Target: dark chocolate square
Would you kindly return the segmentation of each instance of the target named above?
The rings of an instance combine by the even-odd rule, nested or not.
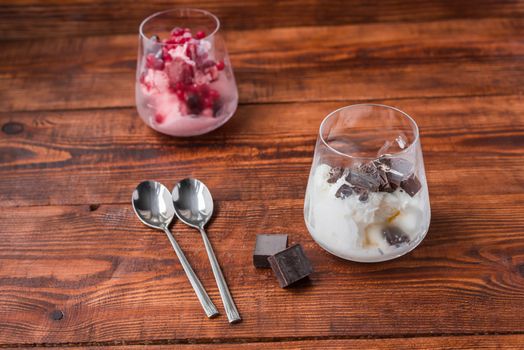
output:
[[[256,243],[254,252],[253,257],[253,263],[255,267],[260,268],[269,268],[270,266],[268,261],[268,257],[286,249],[287,245],[288,236],[285,234],[259,234],[256,238]]]
[[[298,243],[276,254],[269,257],[268,260],[275,275],[279,283],[280,287],[285,288],[309,276],[313,271],[310,261],[306,257],[302,248]]]
[[[412,197],[416,194],[418,193],[421,188],[422,187],[420,182],[417,177],[413,174],[407,179],[403,181],[402,181],[400,185],[402,189]]]

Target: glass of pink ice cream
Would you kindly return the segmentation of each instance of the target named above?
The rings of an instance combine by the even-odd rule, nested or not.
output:
[[[238,104],[238,92],[233,72],[224,41],[219,32],[220,23],[217,17],[207,11],[194,9],[174,9],[153,14],[141,23],[139,31],[139,49],[135,90],[137,109],[140,116],[148,126],[162,133],[174,136],[192,136],[207,133],[223,125],[234,113]]]

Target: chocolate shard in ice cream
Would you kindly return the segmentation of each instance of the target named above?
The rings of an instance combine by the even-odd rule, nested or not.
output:
[[[328,183],[332,184],[337,182],[340,177],[342,177],[343,173],[344,173],[344,169],[340,167],[334,167],[330,169],[329,173],[329,177],[327,181]]]
[[[413,174],[411,176],[404,180],[400,183],[400,187],[407,193],[412,197],[416,194],[418,193],[421,188],[421,184],[417,177]]]
[[[399,245],[404,243],[408,243],[410,241],[409,236],[406,235],[403,231],[396,227],[392,226],[392,227],[385,227],[382,233],[383,237],[385,238],[389,245]]]
[[[358,197],[361,202],[365,202],[368,200],[369,196],[369,190],[365,188],[359,187],[353,187],[352,189],[353,191]]]
[[[357,169],[350,171],[346,177],[346,181],[350,183],[353,186],[357,188],[365,189],[371,192],[376,192],[378,191],[382,181],[379,173],[379,169],[375,166],[373,162],[361,164]]]
[[[350,196],[353,192],[352,188],[348,185],[346,184],[342,184],[335,194],[335,197],[339,198],[344,199]]]
[[[386,174],[388,182],[398,187],[402,181],[410,176],[414,172],[413,164],[409,161],[402,158],[380,157],[379,162],[384,165],[384,170]]]

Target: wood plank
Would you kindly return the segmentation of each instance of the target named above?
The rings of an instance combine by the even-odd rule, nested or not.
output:
[[[128,203],[130,194],[138,182],[151,178],[172,186],[176,180],[189,176],[201,178],[210,186],[217,200],[258,200],[262,195],[268,199],[296,199],[303,198],[318,128],[323,117],[333,110],[352,101],[338,103],[254,105],[241,106],[236,115],[228,124],[213,133],[197,138],[176,139],[161,135],[147,128],[132,109],[98,110],[94,111],[0,113],[0,167],[0,207],[8,206]],[[411,114],[419,123],[429,185],[433,199],[454,192],[467,196],[482,193],[495,199],[505,195],[524,193],[524,175],[522,159],[524,149],[524,101],[520,95],[508,97],[389,100],[376,101],[396,106]]]
[[[129,204],[103,205],[93,211],[84,206],[9,207],[0,212],[2,227],[0,246],[0,344],[132,341],[169,339],[225,342],[229,339],[314,337],[318,335],[340,337],[387,337],[403,335],[494,333],[521,332],[524,322],[519,312],[524,306],[524,241],[521,233],[524,228],[524,194],[489,196],[482,194],[465,196],[461,193],[450,193],[446,196],[432,196],[432,223],[427,239],[408,256],[387,263],[363,264],[345,262],[326,253],[312,241],[303,222],[302,199],[235,201],[216,201],[217,214],[209,227],[209,236],[243,317],[243,322],[234,326],[229,325],[223,315],[211,321],[205,317],[164,234],[144,227],[135,217]],[[310,285],[288,290],[279,288],[271,271],[254,269],[251,258],[255,235],[262,232],[287,232],[291,243],[298,242],[302,244],[315,269]],[[211,297],[223,310],[202,244],[196,232],[178,222],[173,230]],[[60,320],[53,316],[58,310],[64,314]]]
[[[427,23],[353,25],[313,28],[303,27],[227,32],[227,40],[239,87],[241,103],[309,101],[362,100],[392,98],[516,94],[523,92],[521,83],[524,79],[524,43],[522,39],[524,23],[522,19],[457,20]],[[3,42],[0,54],[0,107],[3,111],[134,106],[134,84],[137,39],[135,35],[51,39]]]
[[[421,99],[390,101],[415,116],[421,126],[433,211],[432,226],[427,240],[409,256],[389,263],[368,265],[346,263],[325,253],[310,239],[302,219],[303,194],[318,123],[327,112],[337,107],[336,103],[252,105],[243,106],[231,123],[212,134],[195,139],[175,139],[161,136],[146,128],[130,109],[65,112],[28,112],[2,115],[1,161],[2,225],[0,248],[0,343],[16,344],[23,337],[27,343],[46,343],[157,339],[219,339],[333,336],[379,336],[521,331],[524,321],[518,312],[524,305],[524,243],[520,233],[524,227],[524,209],[522,147],[524,101],[518,96],[482,98]],[[217,214],[209,233],[245,320],[232,328],[221,318],[209,322],[203,316],[163,235],[144,228],[135,218],[129,204],[129,193],[140,179],[152,177],[171,185],[174,179],[190,175],[200,177],[210,184],[217,201]],[[254,235],[261,232],[288,232],[293,242],[302,242],[316,270],[310,286],[288,291],[279,289],[269,271],[257,271],[249,264]],[[214,300],[219,298],[199,240],[190,229],[176,224],[177,236]],[[57,309],[65,313],[63,318],[55,321],[52,316]],[[360,295],[366,289],[366,301]]]
[[[180,0],[175,4],[164,0],[152,0],[145,3],[126,1],[90,1],[82,0],[64,1],[20,0],[16,1],[2,0],[0,4],[0,31],[4,38],[16,39],[40,38],[45,37],[135,33],[140,22],[152,13],[176,6],[181,7],[193,7],[207,9],[219,16],[224,27],[230,29],[245,29],[299,26],[334,25],[353,23],[430,21],[442,19],[504,17],[522,18],[524,11],[524,4],[519,1],[504,1],[484,0],[476,1],[474,7],[467,3],[448,0],[433,0],[422,3],[415,0],[388,0],[377,2],[347,1],[339,0],[327,3],[316,0],[289,0],[274,2],[259,0],[238,2],[233,0],[223,0],[219,2],[207,0],[196,1]]]
[[[470,350],[521,349],[524,339],[524,335],[473,335],[471,336],[436,337],[368,339],[350,339],[283,341],[275,342],[258,342],[226,344],[179,344],[166,342],[170,345],[136,345],[112,346],[111,349],[118,350],[126,349],[137,350],[147,349],[152,350],[174,349],[189,350],[206,350],[212,345],[213,349],[226,350],[247,349],[289,349],[308,349],[317,348],[341,350],[352,349],[380,350],[385,349],[421,349],[444,350]],[[108,348],[104,346],[87,346],[83,347],[67,347],[72,350],[100,350]],[[27,347],[26,350],[37,350],[48,349],[48,347]]]

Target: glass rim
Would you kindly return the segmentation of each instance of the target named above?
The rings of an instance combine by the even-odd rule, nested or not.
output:
[[[177,7],[157,12],[154,13],[145,18],[139,25],[139,35],[145,40],[149,41],[153,41],[158,44],[165,47],[166,43],[158,42],[148,37],[144,33],[143,28],[146,23],[162,15],[170,13],[182,12],[184,11],[202,14],[215,21],[215,27],[213,31],[200,40],[206,39],[213,36],[217,33],[220,28],[220,21],[217,16],[210,12],[205,10],[194,8]]]
[[[413,118],[405,112],[395,107],[390,106],[382,104],[365,103],[355,104],[344,106],[333,111],[328,114],[323,120],[320,125],[319,130],[319,138],[324,145],[330,150],[336,154],[349,158],[353,159],[370,160],[374,160],[379,157],[373,157],[353,156],[340,151],[331,146],[324,138],[322,132],[326,122],[332,117],[339,112],[343,110],[366,106],[371,107],[378,107],[386,109],[392,110],[399,113],[410,123],[414,132],[415,136],[412,142],[405,148],[398,152],[393,153],[387,155],[395,156],[404,154],[411,150],[419,141],[419,129],[417,124]]]

